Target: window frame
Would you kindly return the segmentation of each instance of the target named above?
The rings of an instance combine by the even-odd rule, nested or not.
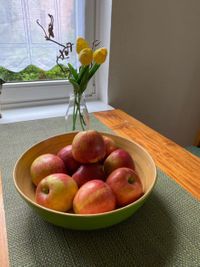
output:
[[[67,102],[71,93],[73,89],[71,85],[68,80],[50,80],[46,81],[39,81],[17,82],[11,82],[3,84],[2,89],[1,99],[1,103],[4,108],[8,108],[21,107],[50,104],[65,103]],[[85,19],[86,17],[85,26],[85,35],[87,40],[91,43],[95,40],[96,24],[96,0],[85,0]],[[86,96],[88,99],[95,100],[97,99],[97,95],[95,83],[95,77],[93,77],[89,83],[86,92]]]

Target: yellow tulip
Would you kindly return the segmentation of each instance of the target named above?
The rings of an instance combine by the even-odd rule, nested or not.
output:
[[[78,37],[76,43],[76,51],[78,54],[85,48],[89,48],[89,44],[88,43],[84,38],[80,37]]]
[[[80,61],[82,65],[86,66],[90,64],[92,62],[93,58],[93,52],[91,48],[84,48],[84,50],[83,48],[79,54],[79,61]]]
[[[94,61],[98,64],[101,64],[105,62],[107,55],[107,49],[105,48],[101,48],[97,49],[94,53],[93,56]]]

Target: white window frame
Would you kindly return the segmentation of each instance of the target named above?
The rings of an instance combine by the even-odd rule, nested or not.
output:
[[[7,83],[3,84],[2,89],[1,99],[0,100],[3,108],[9,108],[31,106],[47,104],[54,104],[65,103],[69,100],[69,96],[73,89],[71,84],[66,80],[52,80],[50,81],[41,81],[25,82]],[[90,44],[95,39],[96,11],[96,0],[85,0],[85,16],[86,20],[85,29],[85,35]],[[95,84],[95,77],[90,82],[86,91],[86,98],[93,100],[97,99],[97,94]]]

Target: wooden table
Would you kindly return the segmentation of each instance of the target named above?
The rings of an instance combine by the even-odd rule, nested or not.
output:
[[[146,148],[153,158],[157,166],[158,167],[195,197],[200,200],[200,159],[189,152],[169,139],[165,137],[149,127],[120,110],[110,110],[112,111],[96,112],[94,114],[96,118],[97,118],[111,129],[117,134],[134,141]],[[6,229],[4,209],[3,204],[2,192],[1,175],[0,178],[0,266],[5,267],[9,266],[8,255],[8,251]]]

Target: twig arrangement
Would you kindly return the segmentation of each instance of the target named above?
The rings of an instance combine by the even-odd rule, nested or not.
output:
[[[67,44],[62,44],[59,42],[53,39],[55,37],[54,32],[54,19],[53,15],[49,14],[48,15],[50,18],[50,22],[48,25],[48,34],[42,25],[40,23],[38,18],[36,21],[36,22],[42,29],[44,33],[46,41],[50,41],[60,46],[63,49],[59,49],[59,54],[56,58],[56,62],[59,67],[61,68],[62,72],[66,74],[66,73],[62,66],[59,62],[60,60],[64,60],[69,58],[69,53],[73,52],[72,51],[72,47],[74,44],[70,42],[65,43]]]

